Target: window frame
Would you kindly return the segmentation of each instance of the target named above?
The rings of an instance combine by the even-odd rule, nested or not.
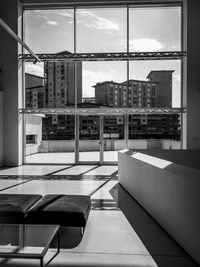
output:
[[[183,24],[183,1],[175,1],[171,0],[165,1],[149,1],[147,0],[142,3],[139,1],[114,1],[113,4],[102,1],[100,5],[100,2],[95,3],[97,4],[91,2],[91,4],[85,3],[76,2],[72,1],[66,4],[56,4],[55,0],[53,4],[40,4],[42,5],[34,4],[26,4],[26,0],[23,0],[22,3],[23,9],[23,13],[27,10],[32,10],[37,9],[42,10],[61,9],[74,8],[74,53],[76,53],[76,12],[77,8],[102,8],[125,7],[127,10],[127,41],[126,39],[127,47],[127,53],[129,53],[129,12],[131,7],[135,6],[136,8],[141,7],[157,7],[180,6],[181,10],[181,25],[180,34],[181,38],[180,42],[181,44],[181,48],[180,52],[184,53],[183,49],[184,45]],[[180,114],[181,118],[180,122],[181,128],[181,148],[183,148],[183,113],[187,112],[183,105],[183,59],[186,55],[185,54],[179,58],[181,66],[181,85],[180,83],[181,91],[180,108],[171,108],[173,109],[159,108],[161,109],[156,108],[153,110],[149,108],[109,108],[111,115],[122,114],[128,116],[131,114],[146,114],[150,113],[159,114],[165,113],[169,114],[172,113],[176,113]],[[45,110],[27,109],[25,107],[25,102],[24,104],[24,108],[20,110],[20,113],[25,114],[55,114],[56,111],[59,114],[68,114],[69,110],[66,108],[62,109],[56,108],[55,109],[49,108]],[[71,114],[78,114],[80,115],[92,111],[85,108],[77,108],[77,88],[75,85],[75,105],[74,110],[70,109]],[[129,80],[130,59],[122,59],[127,61],[127,80]],[[105,107],[104,110],[99,110],[99,114],[106,111]],[[22,31],[24,34],[24,21],[23,23]],[[23,99],[25,99],[25,88],[23,89],[24,94]],[[93,110],[94,115],[98,111]],[[23,72],[25,76],[25,71],[23,71]],[[148,60],[147,58],[143,61]],[[128,141],[125,142],[127,145]],[[95,54],[100,54],[99,52]],[[78,135],[76,133],[75,137]],[[128,128],[126,131],[128,132]],[[98,58],[95,59],[98,60]],[[126,135],[128,136],[128,133]]]

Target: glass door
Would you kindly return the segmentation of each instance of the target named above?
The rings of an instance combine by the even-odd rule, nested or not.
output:
[[[78,144],[78,163],[100,163],[101,159],[100,155],[101,147],[101,140],[100,135],[101,137],[100,130],[100,116],[92,115],[79,115],[78,118],[78,131],[79,135]]]
[[[71,164],[75,163],[75,115],[55,115],[47,114],[49,115],[33,114],[25,114],[25,152],[24,150],[25,157],[25,163],[30,164]]]
[[[118,159],[118,150],[124,149],[125,147],[125,116],[121,115],[114,115],[112,116],[104,116],[103,121],[103,163],[117,163]]]

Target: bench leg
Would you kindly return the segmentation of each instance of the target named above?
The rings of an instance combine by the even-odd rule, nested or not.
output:
[[[85,227],[81,227],[81,236],[83,236],[85,229]]]

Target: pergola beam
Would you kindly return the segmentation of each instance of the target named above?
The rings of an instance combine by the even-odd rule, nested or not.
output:
[[[127,52],[111,53],[65,53],[63,52],[55,54],[38,54],[39,59],[44,62],[51,61],[97,61],[102,60],[100,61],[129,60],[170,60],[181,59],[186,56],[186,52],[184,51],[165,51],[163,52],[133,52],[125,53]],[[19,55],[19,59],[30,62],[34,60],[33,56],[28,54],[22,54],[24,55]]]
[[[13,30],[0,18],[0,24],[9,34],[11,36],[25,48],[30,54],[32,58],[32,60],[35,64],[37,62],[41,62],[41,61],[37,55],[25,44]]]

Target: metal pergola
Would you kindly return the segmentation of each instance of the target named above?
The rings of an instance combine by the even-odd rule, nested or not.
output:
[[[31,114],[35,115],[39,114],[52,115],[76,115],[74,114],[81,115],[124,115],[129,114],[127,115],[142,114],[177,114],[184,113],[186,109],[182,108],[115,108],[102,107],[98,108],[39,108],[28,108],[20,109],[19,112],[21,114]]]
[[[132,52],[126,53],[128,52],[110,53],[72,53],[66,52],[54,54],[53,53],[47,54],[37,54],[37,58],[38,57],[40,61],[45,62],[50,61],[54,62],[55,61],[97,61],[101,60],[102,61],[133,60],[179,60],[185,57],[187,52],[183,51],[165,51],[163,52]],[[28,62],[34,62],[35,58],[30,54],[21,54],[18,59]]]

